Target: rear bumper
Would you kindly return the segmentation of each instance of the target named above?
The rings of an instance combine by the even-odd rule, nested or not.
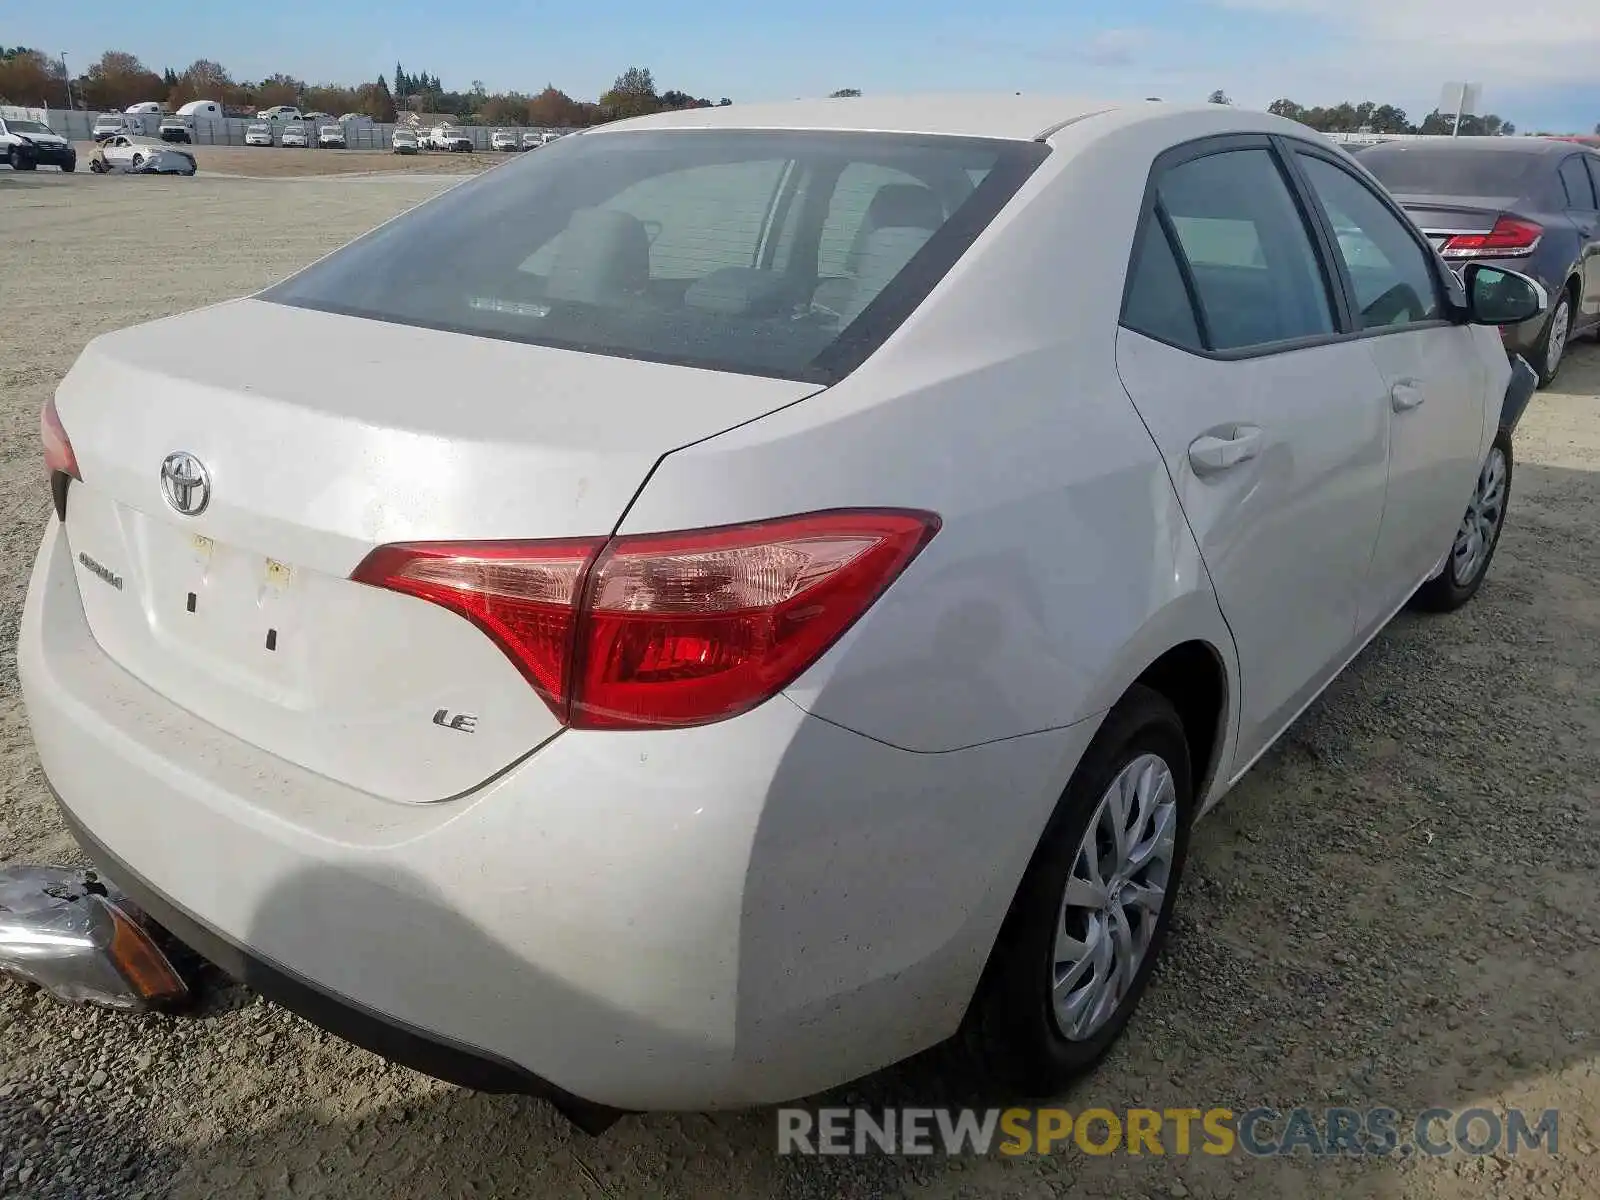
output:
[[[56,796],[63,819],[85,853],[106,872],[141,911],[221,970],[269,999],[342,1038],[391,1061],[457,1085],[482,1092],[527,1094],[544,1098],[586,1132],[599,1133],[623,1113],[591,1104],[508,1062],[382,1016],[249,951],[169,899],[87,830]]]
[[[808,715],[782,696],[738,718],[698,729],[631,734],[563,733],[520,765],[457,801],[400,805],[332,782],[229,736],[148,688],[104,655],[87,628],[63,531],[52,517],[35,566],[19,634],[19,676],[40,760],[70,822],[112,876],[205,954],[340,1035],[433,1073],[478,1086],[574,1097],[613,1109],[702,1109],[766,1103],[814,1093],[912,1055],[956,1029],[1046,816],[1093,732],[1094,722],[945,754],[906,753]]]

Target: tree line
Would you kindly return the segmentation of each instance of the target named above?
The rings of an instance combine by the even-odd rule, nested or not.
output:
[[[1307,107],[1287,98],[1279,98],[1268,105],[1267,112],[1293,120],[1321,132],[1369,132],[1381,134],[1450,134],[1455,128],[1455,114],[1435,109],[1417,123],[1413,123],[1404,109],[1391,104],[1343,101],[1336,105]],[[1462,114],[1460,130],[1461,135],[1509,136],[1516,133],[1515,125],[1495,114]],[[1216,89],[1207,99],[1211,104],[1232,104],[1224,89]]]
[[[664,110],[732,104],[726,96],[715,102],[677,89],[658,90],[649,68],[630,67],[617,77],[610,89],[595,101],[578,100],[551,84],[536,93],[491,93],[477,80],[464,91],[447,88],[436,73],[408,71],[397,62],[392,84],[383,76],[356,85],[312,84],[286,73],[276,73],[257,81],[236,80],[218,61],[200,59],[181,70],[153,70],[130,52],[109,50],[77,77],[69,76],[61,61],[29,47],[0,47],[0,103],[55,108],[77,107],[97,111],[121,111],[138,102],[159,101],[174,109],[197,98],[218,101],[230,115],[248,115],[263,107],[286,105],[335,114],[360,113],[380,122],[392,122],[403,112],[446,114],[463,123],[556,127],[579,127]]]

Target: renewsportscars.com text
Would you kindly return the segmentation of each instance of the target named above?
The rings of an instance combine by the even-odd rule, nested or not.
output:
[[[1398,1157],[1558,1152],[1559,1111],[1428,1108],[1407,1119],[1395,1108],[1254,1108],[1240,1112],[1224,1107],[1204,1108],[1087,1108],[1076,1112],[1064,1108],[958,1109],[944,1108],[777,1110],[778,1151],[783,1154],[1012,1155],[1082,1153],[1092,1155],[1190,1155],[1272,1157],[1285,1155]]]

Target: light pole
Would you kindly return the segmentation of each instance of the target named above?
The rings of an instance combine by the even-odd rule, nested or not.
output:
[[[70,73],[68,69],[64,50],[60,55],[67,98],[67,107],[69,112],[73,111],[74,107],[71,84]]]

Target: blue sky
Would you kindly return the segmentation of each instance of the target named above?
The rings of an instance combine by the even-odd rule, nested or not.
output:
[[[1498,0],[1194,0],[999,1],[987,4],[941,0],[816,0],[770,7],[716,0],[674,4],[628,0],[554,5],[498,0],[456,6],[412,0],[343,0],[315,5],[196,3],[191,0],[74,0],[23,8],[5,23],[4,40],[66,55],[75,75],[107,48],[130,50],[157,69],[209,56],[240,77],[255,78],[281,70],[313,82],[354,82],[392,73],[395,62],[437,74],[453,89],[480,78],[491,90],[536,90],[549,81],[580,98],[594,98],[629,64],[650,66],[660,87],[746,101],[794,98],[852,85],[873,93],[995,89],[1198,100],[1219,86],[1238,102],[1260,108],[1283,94],[1309,106],[1348,98],[1395,102],[1417,117],[1436,105],[1441,84],[1462,75],[1484,84],[1484,106],[1528,129],[1591,130],[1600,119],[1600,0],[1527,0],[1510,11]]]

